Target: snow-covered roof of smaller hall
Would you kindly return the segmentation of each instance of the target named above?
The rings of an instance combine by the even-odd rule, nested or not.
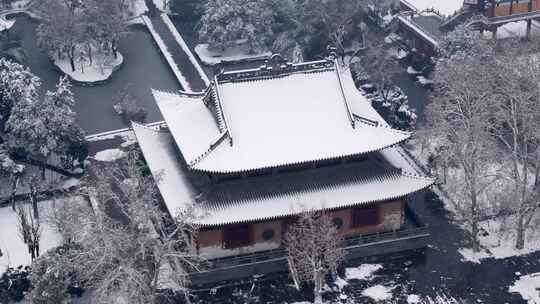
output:
[[[401,0],[401,2],[410,7],[417,10],[418,12],[423,11],[427,9],[433,9],[437,11],[441,14],[446,16],[450,16],[454,14],[454,13],[462,8],[464,1],[462,0]]]
[[[333,61],[325,60],[318,62],[284,66],[282,71],[273,71],[267,68],[240,71],[226,72],[216,77],[211,88],[207,92],[196,95],[189,95],[154,92],[155,98],[171,132],[188,165],[192,169],[206,172],[227,174],[334,159],[377,151],[404,141],[410,137],[410,133],[392,129],[378,116],[367,99],[356,89],[349,70],[342,71]]]
[[[316,209],[337,209],[400,198],[428,187],[433,183],[432,179],[406,172],[404,166],[393,167],[393,162],[387,162],[387,157],[383,156],[380,160],[363,161],[340,165],[260,176],[213,183],[206,179],[206,175],[189,170],[177,153],[171,133],[164,131],[159,131],[134,123],[132,126],[146,161],[155,179],[165,204],[173,217],[192,205],[201,217],[195,220],[196,224],[208,227],[278,218],[301,212],[301,208]],[[398,153],[391,158],[400,157]]]

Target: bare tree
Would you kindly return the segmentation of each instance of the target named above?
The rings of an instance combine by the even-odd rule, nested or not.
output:
[[[322,289],[325,278],[331,274],[336,274],[339,266],[342,262],[345,255],[343,238],[338,232],[336,227],[328,215],[323,211],[318,212],[312,211],[304,211],[300,216],[296,223],[288,227],[285,237],[285,246],[287,250],[289,263],[293,276],[297,278],[301,281],[313,283],[314,287],[313,291],[316,304],[322,303]]]
[[[32,261],[40,255],[40,250],[39,243],[41,238],[42,230],[40,219],[36,217],[33,208],[31,204],[24,203],[16,205],[16,212],[18,223],[17,227],[19,231],[20,235],[23,240],[27,245],[29,254],[30,254]]]
[[[138,155],[130,155],[123,165],[108,166],[96,169],[86,184],[93,208],[93,217],[88,212],[62,211],[66,218],[58,217],[60,227],[69,227],[70,241],[80,245],[80,253],[73,257],[72,262],[82,282],[88,282],[86,287],[92,290],[96,303],[111,303],[112,299],[122,298],[128,303],[156,303],[160,295],[159,288],[169,287],[186,295],[186,300],[189,293],[189,273],[198,269],[198,259],[190,237],[194,230],[188,219],[190,212],[171,220],[158,208],[155,184],[152,177],[142,175]]]
[[[446,59],[440,60],[435,71],[434,77],[435,85],[431,103],[427,109],[428,140],[438,144],[435,154],[438,161],[444,168],[444,179],[447,184],[447,188],[452,194],[452,200],[459,217],[467,222],[471,226],[473,251],[479,251],[478,233],[479,229],[480,212],[486,204],[486,192],[498,178],[498,168],[496,162],[496,145],[490,133],[491,101],[493,97],[492,84],[488,76],[493,57],[489,56],[483,58],[469,54],[458,54]],[[451,177],[447,180],[446,169],[449,165],[455,168]]]
[[[540,75],[539,59],[537,55],[530,55],[534,51],[531,45],[518,48],[508,47],[500,57],[498,79],[495,86],[498,90],[498,98],[493,100],[495,126],[492,131],[501,144],[504,154],[508,156],[507,177],[513,184],[513,201],[516,205],[517,216],[516,229],[516,249],[524,249],[525,241],[525,233],[538,209],[538,202],[535,196],[533,178],[532,179],[534,167],[530,160],[535,158],[538,151],[538,145],[534,145],[540,140],[538,129],[538,121],[540,121],[540,89],[539,85]]]
[[[392,78],[395,74],[399,72],[399,65],[393,57],[387,52],[387,48],[383,42],[371,37],[368,32],[366,39],[365,47],[354,54],[359,59],[351,65],[351,68],[356,75],[357,81],[359,77],[363,77],[368,78],[371,83],[376,87],[383,102],[389,102],[392,96],[391,95],[395,88]]]

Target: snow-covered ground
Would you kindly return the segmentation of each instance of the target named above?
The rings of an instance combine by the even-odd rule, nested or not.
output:
[[[535,223],[540,222],[540,217],[537,213],[531,223],[532,228],[529,228],[526,233],[525,249],[520,250],[514,249],[516,238],[516,219],[514,215],[504,216],[500,216],[480,222],[481,231],[479,235],[479,239],[482,250],[475,254],[471,248],[461,248],[459,251],[465,261],[480,263],[482,259],[491,258],[501,259],[516,256],[529,254],[540,250],[540,229],[536,229]],[[444,203],[446,209],[454,214],[459,215],[459,210],[467,206],[462,204],[469,198],[460,190],[463,186],[463,173],[460,169],[452,168],[448,168],[446,174],[446,183],[442,183],[434,189]],[[479,194],[479,202],[481,209],[488,213],[494,213],[500,207],[492,203],[498,201],[494,198],[499,196],[512,186],[510,180],[503,178],[497,179],[496,177],[500,169],[500,164],[493,164],[489,169],[489,175],[493,176],[493,180],[486,181],[482,193]],[[431,140],[422,148],[420,143],[416,140],[411,140],[407,148],[421,164],[427,167],[427,161],[429,154],[437,144],[436,140]],[[459,223],[464,230],[470,230],[470,227],[464,223]],[[534,177],[529,179],[533,181]]]
[[[505,24],[497,28],[497,39],[512,38],[521,38],[526,37],[526,33],[527,23],[526,21],[519,21],[517,22],[513,22]],[[540,25],[537,21],[533,21],[531,29],[531,37],[540,37]],[[491,33],[487,32],[484,32],[484,35],[491,36]]]
[[[164,11],[167,9],[166,6],[167,2],[171,0],[153,0],[154,5],[159,9],[159,10]]]
[[[45,170],[45,180],[40,181],[40,190],[63,189],[68,189],[78,185],[80,181],[79,179],[66,177],[56,172],[49,170]],[[42,172],[40,167],[30,165],[26,165],[25,169],[19,181],[16,194],[18,195],[25,194],[30,192],[30,181],[35,176],[41,177]],[[8,198],[11,194],[11,180],[7,177],[1,177],[0,182],[0,198]]]
[[[0,32],[7,30],[8,30],[14,25],[16,20],[14,19],[7,19],[2,16],[0,16]]]
[[[362,291],[362,295],[370,298],[377,302],[387,301],[391,299],[392,297],[392,290],[396,287],[390,287],[383,285],[374,285]]]
[[[23,8],[27,6],[33,0],[16,0],[11,3],[11,7],[14,8]]]
[[[218,64],[224,62],[233,62],[246,60],[250,60],[265,59],[271,56],[271,52],[266,52],[255,54],[250,54],[247,47],[243,44],[240,44],[235,47],[228,48],[223,52],[218,51],[209,49],[208,44],[200,44],[195,47],[195,51],[203,63],[209,65],[213,65]]]
[[[109,149],[107,150],[99,151],[93,158],[98,161],[105,162],[113,162],[122,158],[126,156],[126,152],[123,151],[119,149]]]
[[[147,6],[146,5],[145,0],[133,0],[135,1],[130,1],[129,4],[131,6],[130,10],[133,16],[139,16],[147,12],[148,10]]]
[[[31,256],[29,255],[27,246],[23,241],[20,233],[18,229],[18,222],[16,213],[9,207],[0,208],[0,248],[3,254],[0,258],[0,274],[4,272],[7,267],[16,267],[20,265],[27,265],[31,264]],[[52,216],[52,211],[56,208],[61,208],[62,204],[82,202],[82,197],[67,197],[62,199],[42,201],[38,203],[38,207],[41,221],[42,233],[40,243],[40,254],[56,246],[60,245],[62,241],[61,236],[55,227],[51,225],[48,219]]]
[[[534,273],[527,275],[521,276],[513,285],[509,287],[509,292],[515,293],[519,293],[525,301],[526,300],[529,304],[536,304],[540,303],[540,273]]]
[[[402,0],[402,1],[410,4],[415,7],[418,11],[422,11],[428,9],[434,9],[443,15],[448,16],[452,15],[461,8],[463,4],[463,0],[435,0],[437,1],[431,0]]]
[[[69,75],[74,81],[85,83],[90,83],[103,81],[109,78],[117,68],[119,66],[123,63],[123,56],[119,53],[117,53],[117,58],[113,58],[115,56],[96,53],[93,59],[93,63],[91,66],[88,60],[84,61],[77,60],[75,64],[76,70],[72,72],[70,62],[67,58],[63,59],[55,59],[54,62],[57,67],[65,74]]]
[[[347,280],[353,280],[351,279],[362,280],[369,280],[373,278],[375,272],[376,272],[382,269],[384,267],[380,264],[363,264],[358,267],[354,268],[346,268],[345,272],[345,276]]]
[[[510,216],[503,218],[498,218],[481,222],[480,227],[488,234],[482,233],[479,236],[480,243],[484,249],[475,254],[470,248],[463,248],[459,251],[463,256],[465,260],[473,262],[481,262],[482,259],[492,257],[498,259],[529,254],[540,250],[540,232],[536,229],[529,229],[526,234],[525,248],[521,250],[515,249],[515,216]]]

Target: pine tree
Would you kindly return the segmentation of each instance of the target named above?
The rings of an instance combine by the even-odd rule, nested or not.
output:
[[[272,26],[274,22],[274,16],[268,1],[242,0],[209,0],[205,7],[205,12],[201,20],[201,26],[199,30],[199,36],[202,41],[208,42],[211,48],[222,50],[235,45],[239,42],[245,42],[251,52],[259,52],[268,48],[274,35]]]
[[[44,164],[51,155],[66,156],[72,144],[84,141],[83,132],[77,124],[75,114],[71,109],[74,102],[73,94],[70,89],[70,85],[66,78],[61,78],[55,92],[48,91],[42,100],[28,99],[15,105],[13,112],[6,125],[8,144],[11,149],[25,152],[27,156]]]
[[[25,99],[36,99],[38,95],[38,90],[41,85],[39,78],[32,74],[29,69],[17,63],[11,61],[4,58],[0,58],[0,131],[3,131],[5,124],[11,115],[12,109],[14,105]]]

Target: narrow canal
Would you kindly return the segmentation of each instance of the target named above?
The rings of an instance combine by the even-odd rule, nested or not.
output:
[[[110,81],[105,84],[93,87],[72,86],[77,101],[73,109],[78,115],[80,125],[88,134],[107,131],[122,128],[127,126],[113,110],[114,97],[129,84],[132,84],[131,92],[141,106],[145,107],[148,113],[147,122],[152,122],[162,119],[159,111],[151,95],[151,88],[172,91],[180,89],[178,84],[147,30],[141,25],[130,26],[130,30],[120,42],[120,50],[125,59],[123,67],[112,75]],[[29,67],[42,81],[43,92],[54,88],[61,74],[55,70],[45,53],[40,50],[36,43],[36,30],[38,22],[24,15],[17,15],[17,20],[10,33],[13,39],[20,40],[26,57],[23,64]]]

